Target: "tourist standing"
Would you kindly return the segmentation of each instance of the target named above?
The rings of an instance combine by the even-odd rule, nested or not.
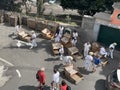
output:
[[[63,80],[61,81],[60,90],[67,90],[67,85],[65,81],[66,80]]]
[[[40,70],[39,69],[36,75],[36,77],[39,83],[39,89],[43,88],[45,84],[46,80],[45,69],[43,66]]]
[[[53,80],[51,84],[52,86],[52,90],[59,90],[59,84],[60,74],[58,70],[56,69],[54,69]]]

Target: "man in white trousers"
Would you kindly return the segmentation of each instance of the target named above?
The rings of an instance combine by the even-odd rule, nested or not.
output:
[[[108,54],[105,49],[105,47],[101,46],[100,51],[100,55],[104,56],[105,58],[109,55]]]
[[[53,80],[51,84],[52,84],[52,90],[59,90],[59,86],[60,74],[58,70],[56,69],[54,69]]]
[[[64,27],[63,26],[59,26],[59,34],[58,34],[61,39],[63,35]]]
[[[89,52],[89,53],[85,58],[85,69],[88,71],[90,71],[90,68],[92,68],[93,56],[91,55],[95,54],[93,52]]]
[[[111,45],[110,43],[109,50],[109,54],[111,59],[113,59],[113,54],[115,47],[117,44],[118,43],[112,43]]]
[[[64,50],[64,48],[62,44],[60,50],[59,48],[60,60],[63,60]]]
[[[89,51],[91,47],[91,46],[90,42],[86,42],[84,45],[84,57],[86,57],[87,56]]]
[[[31,31],[32,35],[31,36],[31,44],[32,42],[30,49],[34,48],[32,47],[37,47],[36,39],[36,35],[34,31]]]
[[[67,66],[72,65],[72,63],[73,57],[71,56],[64,56],[63,61],[63,65]]]
[[[76,40],[78,36],[78,33],[75,29],[72,34],[72,35]]]
[[[76,40],[73,36],[71,42],[72,46],[76,46],[77,40],[77,38]]]

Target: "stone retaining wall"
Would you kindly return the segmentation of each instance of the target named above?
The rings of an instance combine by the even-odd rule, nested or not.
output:
[[[34,30],[36,30],[40,31],[44,29],[45,28],[47,28],[51,30],[55,31],[58,25],[58,23],[52,21],[46,20],[39,18],[26,16],[24,15],[20,15],[19,13],[15,13],[6,11],[5,10],[2,16],[0,12],[0,18],[1,20],[0,20],[2,24],[2,18],[3,18],[4,23],[7,23],[11,26],[16,26],[18,23],[19,20],[19,24],[25,25],[26,26]]]

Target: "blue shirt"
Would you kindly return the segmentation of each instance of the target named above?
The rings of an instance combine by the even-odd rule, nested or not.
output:
[[[97,65],[102,62],[101,61],[99,58],[94,57],[93,60],[95,65]]]

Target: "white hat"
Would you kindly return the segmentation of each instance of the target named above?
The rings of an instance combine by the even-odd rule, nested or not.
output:
[[[43,67],[39,70],[44,71],[45,71],[45,68]]]
[[[94,55],[94,53],[93,52],[89,52],[89,55]]]
[[[116,46],[118,44],[114,42],[113,44]]]
[[[73,57],[72,56],[68,57],[72,60],[73,60]]]
[[[35,31],[31,31],[31,33],[35,33]]]
[[[63,45],[61,45],[61,48],[63,48]]]

